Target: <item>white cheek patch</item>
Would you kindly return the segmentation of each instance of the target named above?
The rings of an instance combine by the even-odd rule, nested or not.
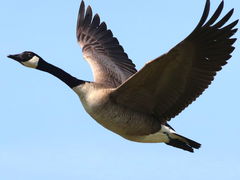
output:
[[[38,66],[39,58],[40,57],[35,56],[33,57],[29,60],[24,62],[21,62],[22,64],[28,67],[32,68],[36,68]]]

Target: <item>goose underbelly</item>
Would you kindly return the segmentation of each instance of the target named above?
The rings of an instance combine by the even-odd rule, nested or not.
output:
[[[129,136],[138,136],[151,134],[158,131],[161,127],[160,122],[153,117],[149,115],[139,112],[137,112],[126,107],[115,103],[109,97],[109,95],[113,89],[98,88],[90,83],[83,86],[79,86],[73,90],[78,94],[83,105],[85,109],[93,119],[94,119],[100,124],[106,128],[124,137]]]
[[[161,124],[152,117],[138,112],[132,111],[124,107],[114,104],[109,101],[93,108],[89,111],[87,107],[86,109],[88,112],[92,117],[94,119],[100,124],[106,128],[122,136],[146,135],[157,131],[161,128]]]

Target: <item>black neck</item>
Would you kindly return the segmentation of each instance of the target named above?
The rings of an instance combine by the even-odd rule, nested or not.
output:
[[[58,78],[65,83],[71,88],[75,87],[85,82],[85,81],[77,79],[61,69],[53,65],[48,63],[45,61],[41,59],[38,64],[37,69],[47,72]]]

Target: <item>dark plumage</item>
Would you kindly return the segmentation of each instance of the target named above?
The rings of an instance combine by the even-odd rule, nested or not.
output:
[[[111,87],[116,87],[123,83],[124,81],[132,75],[137,72],[135,66],[124,51],[123,47],[119,43],[117,39],[112,34],[111,30],[107,29],[107,26],[105,22],[100,22],[100,18],[98,14],[92,17],[92,10],[89,5],[85,13],[85,5],[83,1],[82,2],[79,10],[79,14],[77,24],[77,29],[76,33],[77,37],[79,43],[82,48],[83,54],[91,54],[89,58],[96,62],[92,62],[86,58],[90,64],[94,65],[97,61],[97,65],[101,70],[92,69],[94,73],[95,82],[104,82]],[[107,63],[115,69],[105,69],[108,64],[105,65],[101,64],[101,58],[108,59]],[[109,75],[113,75],[110,78]]]
[[[235,21],[226,26],[224,26],[233,13],[233,9],[220,20],[216,22],[222,11],[224,3],[223,0],[212,17],[206,22],[209,13],[210,5],[210,1],[207,0],[202,18],[196,28],[190,35],[167,53],[147,64],[137,74],[133,76],[126,82],[116,89],[112,96],[120,104],[126,104],[133,109],[140,110],[158,117],[161,122],[169,120],[177,115],[190,104],[195,101],[212,82],[217,71],[221,70],[223,65],[227,64],[227,60],[231,58],[231,54],[234,49],[233,44],[237,39],[231,37],[238,30],[234,28],[238,21],[238,20]],[[130,104],[128,101],[130,96],[132,100]],[[140,96],[146,96],[148,97],[139,99]],[[169,79],[166,81],[166,76]]]

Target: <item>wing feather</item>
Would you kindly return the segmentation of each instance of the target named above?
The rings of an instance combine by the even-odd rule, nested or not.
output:
[[[85,5],[83,1],[82,1],[80,6],[78,19],[77,24],[77,39],[79,43],[82,48],[84,58],[87,60],[91,67],[93,72],[95,82],[103,84],[108,87],[116,87],[123,83],[127,79],[136,72],[135,66],[128,56],[124,51],[123,47],[119,44],[118,40],[114,37],[112,32],[107,27],[106,22],[101,22],[98,14],[93,15],[92,10],[89,5],[85,13]]]
[[[233,9],[229,11],[226,15],[217,22],[216,22],[222,12],[224,4],[222,1],[213,15],[207,22],[210,8],[210,1],[207,0],[206,3],[203,14],[198,24],[191,34],[167,53],[148,63],[139,71],[118,88],[111,94],[111,98],[117,103],[137,111],[144,112],[156,117],[163,123],[177,115],[200,96],[204,91],[210,85],[218,71],[221,71],[223,65],[227,64],[227,60],[231,58],[231,54],[234,49],[233,44],[236,40],[236,38],[231,38],[236,32],[238,30],[233,28],[238,24],[238,19],[228,25],[224,26],[233,14]]]

